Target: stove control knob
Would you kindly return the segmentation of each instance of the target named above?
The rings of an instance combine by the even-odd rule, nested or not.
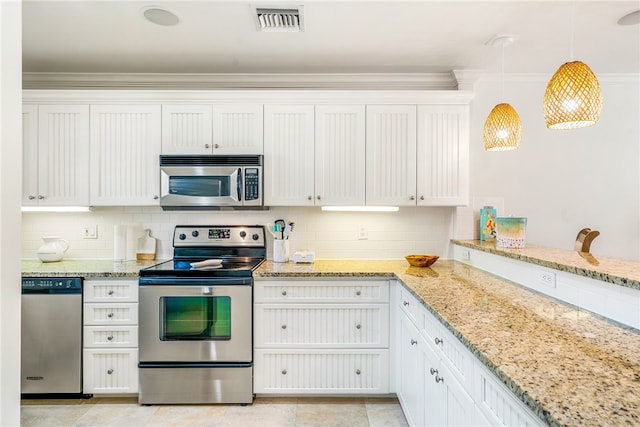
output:
[[[252,239],[255,241],[257,241],[259,238],[260,237],[259,234],[256,233],[252,235]]]
[[[180,233],[182,234],[179,234],[178,238],[181,240],[185,240],[186,239],[186,235],[184,233]]]
[[[242,230],[241,232],[240,230],[240,234],[239,232],[240,237],[244,239],[245,238],[247,234],[246,231]]]
[[[191,235],[194,237],[198,237],[199,233],[197,230],[193,230],[195,231],[192,231]]]

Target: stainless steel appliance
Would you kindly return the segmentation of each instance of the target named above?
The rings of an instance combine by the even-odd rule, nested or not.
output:
[[[64,397],[82,393],[82,278],[22,278],[21,315],[21,390],[23,397]]]
[[[240,209],[259,209],[263,207],[263,190],[262,155],[239,155],[227,156],[205,155],[160,155],[160,186],[161,190],[160,205],[164,210],[211,210],[227,208]]]
[[[173,259],[139,271],[139,404],[211,403],[251,403],[253,399],[252,378],[253,371],[252,348],[252,297],[253,271],[266,258],[265,231],[263,226],[175,226],[173,239],[174,253]]]

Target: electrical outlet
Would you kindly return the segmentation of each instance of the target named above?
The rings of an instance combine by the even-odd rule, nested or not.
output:
[[[97,239],[97,226],[85,226],[84,229],[83,239]]]
[[[466,261],[470,261],[470,251],[466,249],[462,249],[464,250],[461,250],[461,256],[462,260]]]
[[[554,272],[544,270],[539,273],[539,283],[543,285],[555,288],[556,286],[556,276]]]
[[[366,227],[364,225],[360,225],[358,228],[358,240],[367,240],[368,238],[368,231]]]

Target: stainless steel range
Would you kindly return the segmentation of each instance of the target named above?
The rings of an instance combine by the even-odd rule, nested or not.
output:
[[[173,241],[174,256],[172,260],[141,270],[139,284],[139,404],[210,403],[251,403],[253,399],[252,378],[252,296],[253,272],[266,257],[265,231],[263,226],[175,226]]]

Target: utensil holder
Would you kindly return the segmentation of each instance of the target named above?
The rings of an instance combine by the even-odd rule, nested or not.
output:
[[[273,247],[273,262],[284,263],[288,262],[289,258],[289,241],[287,240],[275,239]]]

